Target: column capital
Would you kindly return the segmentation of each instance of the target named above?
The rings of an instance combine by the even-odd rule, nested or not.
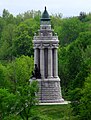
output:
[[[37,47],[33,47],[34,50],[38,48]]]
[[[44,50],[44,47],[43,46],[38,48],[41,50]]]
[[[48,49],[51,50],[54,48],[51,46],[49,46]]]

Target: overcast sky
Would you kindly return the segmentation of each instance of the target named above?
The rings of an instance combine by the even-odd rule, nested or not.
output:
[[[46,6],[49,13],[49,14],[62,13],[63,15],[63,17],[67,17],[76,16],[80,14],[78,13],[82,12],[80,11],[88,13],[91,12],[91,0],[0,0],[0,15],[2,15],[2,13],[3,9],[7,9],[8,11],[14,15],[16,15],[20,13],[23,13],[29,10],[39,10],[43,12],[44,11],[44,7]]]

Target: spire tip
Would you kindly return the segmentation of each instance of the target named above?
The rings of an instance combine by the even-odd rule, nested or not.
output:
[[[45,5],[45,9],[46,11],[46,7]]]

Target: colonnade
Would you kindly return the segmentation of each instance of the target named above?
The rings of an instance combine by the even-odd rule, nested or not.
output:
[[[45,79],[46,78],[57,78],[58,76],[58,57],[57,48],[50,47],[46,48],[48,50],[44,50],[46,49],[42,47],[40,48],[34,48],[34,64],[37,64],[38,68],[40,69],[41,77]]]

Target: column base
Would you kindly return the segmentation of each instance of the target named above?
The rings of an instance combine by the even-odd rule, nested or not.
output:
[[[60,103],[64,102],[64,101],[63,97],[62,99],[54,100],[40,100],[39,103]]]

